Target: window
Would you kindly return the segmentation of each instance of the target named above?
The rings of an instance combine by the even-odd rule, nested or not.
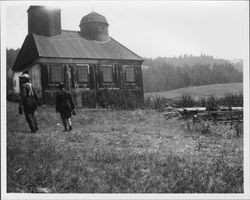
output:
[[[126,82],[135,82],[135,68],[133,67],[126,67],[125,70],[125,78]]]
[[[113,66],[109,65],[110,66],[102,66],[103,78],[103,82],[113,82],[113,69],[112,71]]]
[[[98,33],[103,33],[105,28],[105,25],[103,24],[98,24],[97,27]]]
[[[57,65],[53,65],[49,66],[50,68],[50,72],[51,82],[53,83],[57,83],[64,82],[64,72],[63,68],[64,70],[63,66]]]
[[[89,81],[89,66],[87,65],[77,65],[77,79],[79,83],[85,83]]]

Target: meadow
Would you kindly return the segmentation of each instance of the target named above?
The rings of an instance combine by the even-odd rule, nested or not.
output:
[[[42,192],[51,193],[243,193],[243,132],[241,126],[241,134],[237,136],[235,129],[228,124],[214,124],[210,122],[193,123],[188,130],[185,120],[174,117],[166,120],[163,113],[152,109],[122,110],[88,109],[77,109],[77,115],[72,117],[73,131],[64,133],[60,119],[53,107],[45,106],[39,107],[37,114],[40,130],[36,133],[30,133],[23,115],[18,115],[18,103],[7,102],[7,192],[24,193]]]
[[[155,95],[171,99],[180,97],[183,95],[189,95],[196,99],[202,98],[206,98],[210,95],[213,95],[217,97],[222,97],[226,95],[227,94],[232,94],[239,93],[243,94],[243,83],[225,83],[223,84],[216,84],[197,86],[189,87],[166,91],[150,93],[146,93],[145,96],[155,96]]]

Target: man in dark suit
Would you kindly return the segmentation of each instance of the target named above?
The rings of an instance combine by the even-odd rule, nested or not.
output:
[[[40,104],[38,98],[38,96],[31,83],[30,82],[30,78],[28,74],[26,72],[19,77],[20,78],[21,86],[21,99],[19,107],[19,112],[21,115],[23,110],[24,111],[25,117],[28,124],[30,128],[31,132],[35,133],[38,129],[37,119],[36,118],[34,114],[35,111]]]
[[[59,112],[61,117],[64,128],[65,128],[64,131],[71,131],[72,129],[71,114],[74,114],[75,116],[74,105],[73,100],[71,94],[67,91],[65,90],[64,85],[65,84],[61,83],[57,86],[60,90],[60,91],[56,96],[56,112]]]

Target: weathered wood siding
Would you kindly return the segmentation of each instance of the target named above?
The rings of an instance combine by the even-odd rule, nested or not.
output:
[[[29,69],[29,73],[31,80],[31,82],[33,86],[36,90],[38,94],[39,97],[42,97],[42,89],[41,74],[41,68],[40,64],[36,64],[32,66]]]
[[[118,96],[129,92],[130,100],[132,104],[136,107],[141,107],[143,104],[143,94],[142,77],[141,66],[136,63],[131,63],[133,64],[126,63],[127,66],[134,67],[135,73],[135,82],[126,82],[125,77],[125,68],[124,64],[112,63],[105,63],[105,65],[112,65],[113,82],[103,82],[102,64],[87,63],[89,67],[89,79],[88,83],[79,84],[77,81],[77,69],[76,69],[79,65],[79,63],[65,64],[60,64],[64,71],[64,83],[67,90],[71,91],[74,101],[77,107],[95,107],[99,105],[101,101],[100,97],[105,95],[106,90],[110,90],[114,91],[113,94],[117,93]],[[55,97],[56,94],[59,90],[55,86],[55,84],[51,84],[50,76],[50,72],[49,68],[52,63],[41,64],[40,72],[43,79],[40,78],[43,90],[43,103],[46,104],[54,105]],[[38,75],[35,74],[39,72],[39,70],[36,66],[33,73],[40,79]],[[35,84],[38,85],[38,83]]]
[[[14,93],[20,93],[20,85],[19,76],[21,76],[22,72],[14,72],[13,77],[13,87]]]

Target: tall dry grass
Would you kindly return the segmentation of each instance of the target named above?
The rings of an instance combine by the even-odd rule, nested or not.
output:
[[[50,193],[243,193],[243,162],[242,137],[235,137],[230,131],[230,127],[224,127],[216,126],[210,127],[212,135],[201,135],[201,128],[192,126],[190,131],[186,129],[185,122],[174,119],[165,120],[161,114],[151,110],[118,111],[78,110],[77,115],[73,119],[73,132],[62,132],[63,127],[56,124],[60,122],[53,108],[48,107],[40,108],[38,118],[40,130],[37,134],[29,133],[23,117],[17,115],[17,105],[13,103],[8,103],[7,116],[7,192],[41,192],[41,188]],[[222,133],[232,134],[231,139]]]
[[[166,106],[171,105],[177,107],[193,107],[198,106],[207,107],[208,110],[213,110],[217,108],[219,106],[227,106],[231,107],[236,106],[243,107],[243,94],[239,93],[227,93],[226,95],[219,97],[216,96],[212,94],[207,95],[207,97],[202,97],[198,99],[190,95],[181,95],[180,98],[174,98],[170,99],[163,96],[153,95],[152,96],[148,95],[145,98],[144,103],[144,107],[148,109],[148,108],[158,110],[163,110]]]

